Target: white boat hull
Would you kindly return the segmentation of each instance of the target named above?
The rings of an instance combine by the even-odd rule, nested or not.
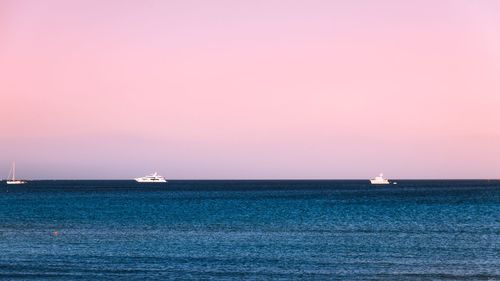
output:
[[[21,180],[9,180],[5,182],[9,185],[16,185],[25,184],[28,182]]]
[[[155,173],[142,177],[137,178],[133,179],[137,182],[142,183],[166,183],[165,177],[158,175],[159,174],[155,172]]]
[[[387,180],[381,181],[374,180],[370,180],[371,184],[378,185],[390,184],[391,183]]]
[[[168,182],[164,179],[147,179],[139,178],[135,178],[135,181],[141,183],[165,183]]]

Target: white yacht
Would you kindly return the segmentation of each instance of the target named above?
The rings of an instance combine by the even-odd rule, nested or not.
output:
[[[8,179],[7,179],[6,183],[10,185],[13,185],[24,184],[28,182],[24,180],[15,179],[15,162],[13,162],[11,169],[9,173]],[[12,174],[12,178],[11,176]]]
[[[143,177],[137,178],[135,178],[135,181],[142,183],[165,183],[167,182],[165,178],[164,177],[157,174],[157,172],[154,173]]]
[[[375,177],[374,179],[370,179],[371,184],[390,184],[389,180],[384,178],[382,172],[380,175]]]

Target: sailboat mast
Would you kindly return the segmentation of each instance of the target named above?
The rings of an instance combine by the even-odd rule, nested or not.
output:
[[[15,178],[15,162],[13,162],[13,172],[12,179],[14,182]]]

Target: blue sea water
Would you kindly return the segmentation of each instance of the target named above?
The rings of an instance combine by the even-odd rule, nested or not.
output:
[[[393,280],[500,280],[500,181],[401,181],[398,185],[372,186],[365,181],[172,181],[164,185],[138,184],[132,181],[33,181],[23,186],[0,185],[0,280]]]

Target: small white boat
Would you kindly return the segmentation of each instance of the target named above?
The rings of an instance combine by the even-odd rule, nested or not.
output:
[[[165,178],[164,177],[157,174],[157,172],[154,173],[143,177],[137,178],[135,178],[135,181],[141,183],[165,183],[167,182]]]
[[[384,178],[382,172],[380,175],[375,177],[374,179],[370,179],[371,184],[380,184],[378,185],[385,184],[390,184],[389,180]]]
[[[6,182],[7,184],[11,185],[15,185],[24,184],[28,182],[24,180],[15,179],[15,162],[13,162],[11,169],[9,173],[9,178]],[[12,174],[12,178],[11,176]]]

